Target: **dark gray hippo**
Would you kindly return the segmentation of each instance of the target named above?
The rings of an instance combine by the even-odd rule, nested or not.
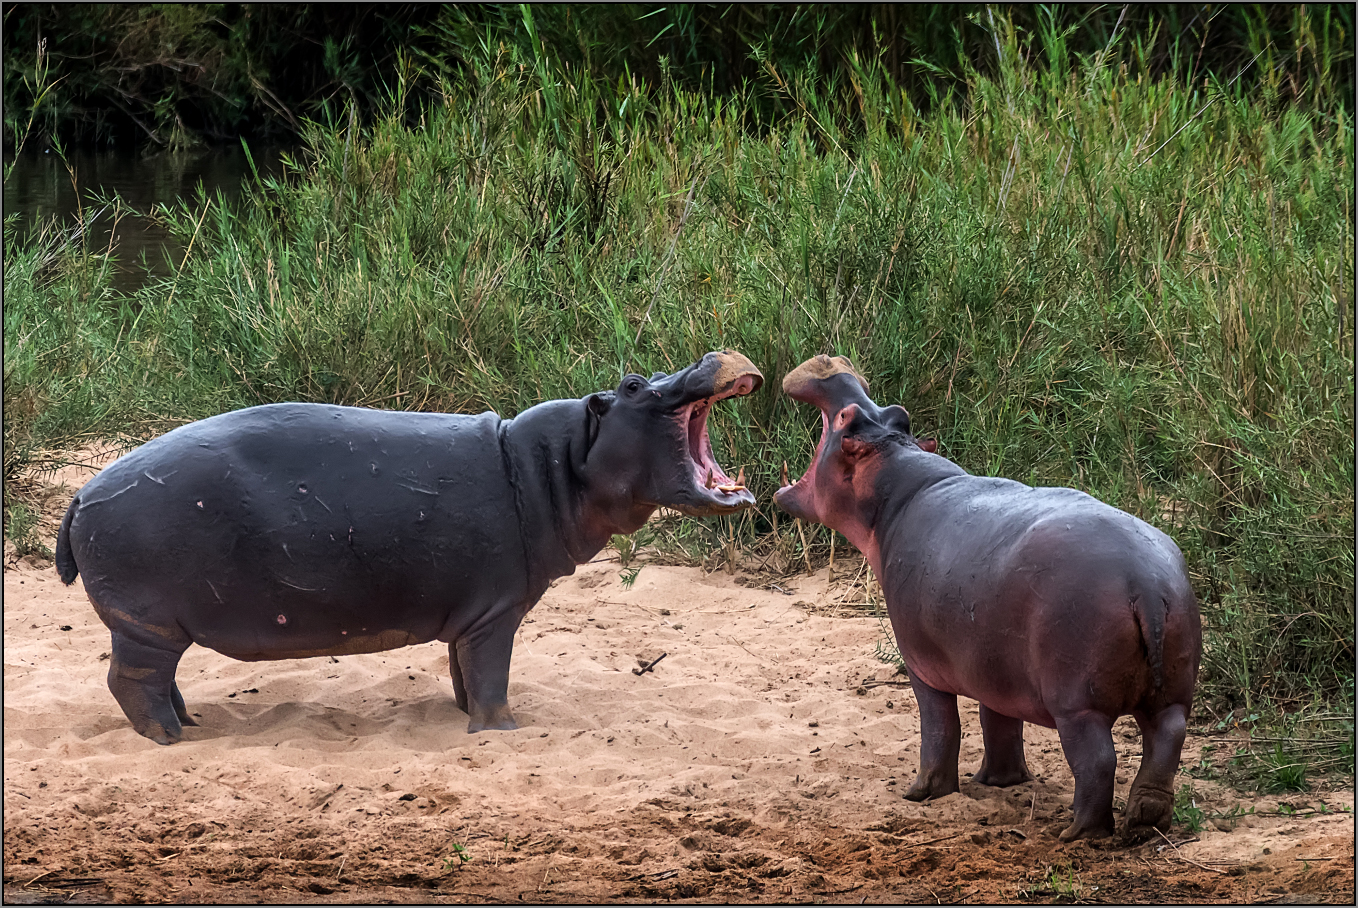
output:
[[[59,529],[55,563],[65,584],[81,574],[96,612],[113,633],[108,685],[137,732],[161,744],[174,743],[192,722],[174,679],[179,658],[192,642],[245,661],[376,652],[438,639],[447,642],[456,703],[470,717],[468,732],[517,727],[506,700],[513,634],[551,582],[591,559],[616,534],[632,534],[660,505],[693,515],[725,514],[749,507],[756,499],[715,462],[706,424],[713,403],[759,389],[763,376],[745,356],[731,350],[711,353],[673,375],[626,375],[615,391],[541,403],[514,417],[383,411],[317,404],[289,403],[248,408],[185,425],[147,443],[107,467],[76,494]]]
[[[797,367],[783,379],[784,393],[822,409],[822,436],[810,467],[800,480],[777,491],[774,502],[796,517],[825,524],[843,533],[866,556],[883,587],[888,613],[919,704],[922,732],[920,775],[905,796],[917,801],[958,792],[959,694],[979,701],[985,755],[973,781],[1004,787],[1032,779],[1023,755],[1023,722],[1056,728],[1075,779],[1074,818],[1060,839],[1107,836],[1115,830],[1112,806],[1116,760],[1110,729],[1119,715],[1132,714],[1143,732],[1143,758],[1124,811],[1125,829],[1133,838],[1169,828],[1177,769],[1201,653],[1201,619],[1182,555],[1170,538],[1147,523],[1069,488],[1034,488],[1008,479],[972,476],[913,437],[908,413],[899,406],[878,407],[867,395],[867,384],[843,357],[818,356]]]

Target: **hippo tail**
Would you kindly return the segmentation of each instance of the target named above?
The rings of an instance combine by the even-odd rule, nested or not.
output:
[[[1143,594],[1132,598],[1131,605],[1136,618],[1147,660],[1151,669],[1155,691],[1163,690],[1164,674],[1163,657],[1165,620],[1169,605],[1167,598],[1159,593]]]
[[[79,569],[74,557],[69,538],[71,523],[79,505],[79,494],[73,500],[62,520],[56,541],[55,562],[59,576],[63,583],[69,586],[73,583],[79,573]]]

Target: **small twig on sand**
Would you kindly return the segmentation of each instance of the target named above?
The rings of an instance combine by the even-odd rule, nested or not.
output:
[[[754,653],[733,637],[728,634],[728,640],[736,645],[756,659],[760,659],[767,658],[777,664],[777,660],[770,657],[762,657]]]
[[[36,881],[57,871],[55,870],[49,870],[35,877],[24,884],[24,888],[30,887]]]
[[[538,891],[540,891],[548,884],[550,872],[552,868],[552,862],[555,855],[553,854],[549,856],[548,865],[542,881],[538,887]]]
[[[908,843],[901,847],[904,848],[918,847],[956,838],[960,837],[967,833],[959,833],[932,839],[921,842]]]
[[[667,653],[663,652],[660,656],[641,667],[632,669],[632,674],[639,676],[647,672],[651,672],[654,668],[662,659],[666,657]]]
[[[629,881],[648,880],[654,882],[672,878],[679,874],[679,869],[671,869],[650,873],[643,873],[627,878]]]
[[[1176,854],[1180,860],[1191,864],[1205,870],[1224,875],[1227,871],[1208,866],[1183,856],[1178,845],[1166,836],[1157,828],[1151,827],[1162,838],[1175,849]]]

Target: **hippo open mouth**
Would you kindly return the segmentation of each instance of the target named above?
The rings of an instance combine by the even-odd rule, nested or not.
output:
[[[649,379],[637,374],[624,375],[615,391],[593,395],[587,401],[590,412],[599,414],[598,438],[586,461],[587,482],[611,493],[617,500],[616,508],[640,515],[641,509],[663,507],[696,517],[727,514],[755,505],[755,497],[746,487],[742,469],[734,479],[716,460],[709,435],[709,417],[715,402],[752,393],[761,387],[764,377],[748,358],[732,349],[707,353],[699,361],[672,374],[656,372]]]
[[[821,355],[808,360],[783,378],[783,391],[791,398],[817,406],[821,416],[821,434],[807,471],[794,483],[789,481],[787,463],[783,465],[780,487],[774,497],[775,503],[793,515],[818,521],[815,508],[816,470],[821,462],[827,440],[831,434],[830,415],[848,403],[871,403],[866,395],[867,383],[848,360],[841,356],[832,357]]]
[[[783,463],[779,490],[774,494],[775,502],[785,507],[784,502],[788,496],[810,495],[815,486],[815,475],[829,432],[829,414],[822,409],[820,416],[822,424],[820,437],[808,467],[801,477],[794,482],[790,481],[788,466],[786,462]]]
[[[707,421],[713,404],[719,400],[751,394],[759,385],[756,375],[744,374],[738,377],[726,388],[711,396],[697,400],[680,408],[675,416],[685,433],[692,480],[695,487],[691,493],[711,504],[703,513],[718,513],[739,509],[754,503],[755,499],[746,487],[743,466],[733,480],[715,459],[709,437]]]

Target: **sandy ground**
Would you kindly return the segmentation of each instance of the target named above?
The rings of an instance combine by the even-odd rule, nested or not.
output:
[[[8,554],[4,575],[4,897],[6,902],[564,902],[681,900],[709,902],[1354,902],[1353,790],[1319,791],[1282,798],[1241,793],[1181,774],[1208,816],[1254,807],[1255,814],[1141,844],[1058,842],[1054,835],[1068,822],[1074,785],[1054,731],[1027,726],[1028,761],[1038,780],[1001,791],[969,782],[982,754],[976,704],[963,701],[962,792],[922,805],[902,800],[918,764],[917,707],[904,679],[872,655],[881,633],[878,621],[837,603],[846,588],[828,585],[824,571],[768,586],[769,578],[647,563],[627,589],[616,560],[594,563],[555,583],[518,632],[509,691],[520,729],[471,735],[453,701],[445,647],[431,644],[371,655],[244,664],[195,646],[186,653],[177,676],[191,712],[201,719],[180,744],[164,748],[134,734],[105,686],[109,637],[77,585],[64,588],[49,561]],[[1140,741],[1127,717],[1116,727],[1119,808],[1139,762]],[[1183,764],[1196,765],[1209,738],[1190,736]],[[52,496],[51,514],[59,518],[70,489]],[[665,653],[650,674],[631,670]]]

